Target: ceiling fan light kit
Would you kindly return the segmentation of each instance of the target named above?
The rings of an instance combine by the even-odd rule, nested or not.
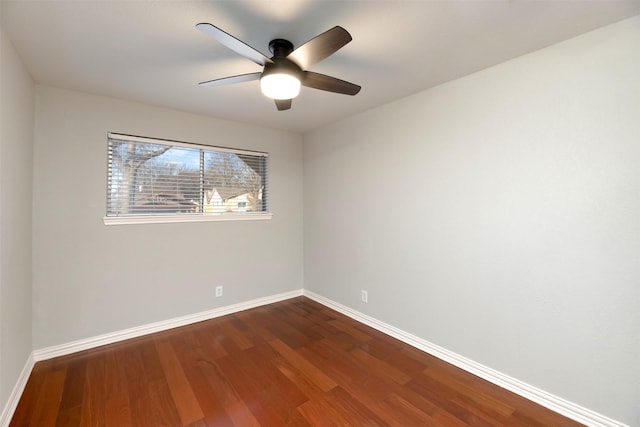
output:
[[[301,84],[299,79],[292,75],[284,73],[275,73],[273,74],[263,74],[260,80],[260,84],[262,93],[269,98],[281,100],[292,99],[299,96]]]
[[[245,43],[209,23],[201,23],[195,26],[204,33],[235,52],[264,67],[262,72],[252,73],[228,77],[201,82],[201,86],[217,86],[255,80],[259,79],[262,93],[275,101],[276,106],[279,111],[291,109],[291,100],[299,95],[301,86],[342,94],[355,95],[360,91],[361,87],[352,83],[333,77],[304,70],[334,53],[353,39],[344,28],[336,26],[308,41],[294,50],[291,42],[284,39],[275,39],[270,41],[269,48],[273,56],[269,58]]]

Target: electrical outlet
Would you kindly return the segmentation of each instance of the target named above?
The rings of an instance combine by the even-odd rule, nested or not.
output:
[[[366,303],[368,303],[368,292],[366,290],[362,290],[361,293],[361,302]]]
[[[218,297],[222,297],[223,295],[223,286],[216,286],[215,291],[215,296]]]

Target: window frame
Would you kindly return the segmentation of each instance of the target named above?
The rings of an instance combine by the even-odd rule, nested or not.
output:
[[[269,209],[269,202],[267,198],[267,212],[213,212],[154,214],[132,214],[113,216],[106,214],[103,218],[104,225],[156,224],[161,223],[183,223],[217,221],[271,220],[273,216]],[[264,152],[199,144],[156,138],[137,136],[112,132],[108,132],[107,147],[112,139],[135,143],[143,143],[167,145],[175,147],[204,150],[265,157],[265,161],[268,161],[269,154]],[[110,195],[109,174],[111,173],[109,164],[111,160],[107,150],[107,159],[106,208],[108,208]],[[269,170],[267,166],[265,174],[265,194],[269,194],[268,181]]]

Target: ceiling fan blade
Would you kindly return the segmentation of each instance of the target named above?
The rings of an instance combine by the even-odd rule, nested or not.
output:
[[[231,35],[209,23],[200,23],[195,26],[205,34],[213,38],[226,47],[258,64],[263,66],[268,63],[272,63],[272,60],[267,57],[257,50]]]
[[[356,95],[361,90],[361,86],[349,82],[333,77],[309,71],[305,71],[301,83],[304,86],[316,89],[337,93],[349,95]]]
[[[278,100],[277,98],[275,101],[274,99],[278,111],[281,111],[290,109],[292,104],[292,99]]]
[[[343,28],[339,26],[335,26],[329,30],[319,35],[300,46],[288,55],[287,58],[293,61],[304,70],[309,68],[337,51],[352,40],[351,35]]]
[[[257,80],[261,77],[261,72],[252,73],[239,75],[222,78],[201,82],[199,84],[200,86],[209,87],[219,86],[238,83]]]

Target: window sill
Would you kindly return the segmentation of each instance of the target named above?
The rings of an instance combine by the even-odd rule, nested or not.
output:
[[[199,215],[195,214],[183,215],[148,215],[116,217],[103,217],[104,225],[121,225],[144,224],[171,223],[205,222],[214,221],[234,221],[257,220],[268,220],[272,219],[272,213],[227,213],[223,214],[203,214]]]

